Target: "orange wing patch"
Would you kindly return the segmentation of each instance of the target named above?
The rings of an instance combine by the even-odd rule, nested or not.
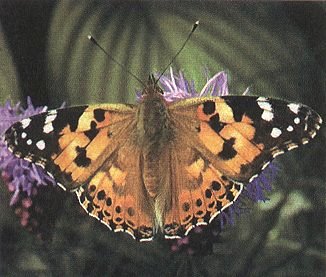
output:
[[[178,127],[187,139],[192,140],[191,146],[196,147],[210,160],[214,167],[227,176],[236,180],[245,181],[253,171],[249,171],[244,175],[242,166],[250,164],[264,153],[265,147],[263,143],[255,142],[256,130],[253,119],[248,115],[244,113],[240,116],[234,113],[233,107],[223,98],[217,96],[216,98],[198,99],[192,99],[184,101],[171,106],[172,116]],[[256,100],[250,99],[254,102]]]
[[[133,126],[132,121],[133,117],[131,112],[125,114],[117,113],[111,110],[104,110],[109,106],[103,105],[104,106],[87,107],[74,126],[70,122],[59,132],[58,149],[51,157],[53,160],[54,164],[58,166],[59,171],[65,173],[66,179],[71,179],[70,186],[66,181],[64,185],[72,189],[80,184],[87,182],[92,175],[117,148],[122,137],[125,137],[125,132],[129,132],[131,127]]]
[[[131,147],[126,144],[120,145],[112,156],[104,162],[93,177],[88,181],[86,186],[80,188],[76,191],[79,201],[82,206],[89,214],[108,226],[112,230],[116,232],[126,232],[135,239],[141,241],[150,240],[154,237],[152,214],[148,198],[144,193],[141,181],[141,172],[139,160],[140,151],[133,147],[133,155],[130,156]]]
[[[178,166],[177,168],[184,174],[184,183],[180,184],[175,184],[174,191],[178,191],[175,195],[175,205],[168,212],[165,219],[164,232],[167,238],[175,238],[187,235],[195,226],[208,224],[223,210],[233,203],[241,193],[242,188],[242,184],[238,184],[228,179],[209,162],[199,155],[197,159],[183,169]]]

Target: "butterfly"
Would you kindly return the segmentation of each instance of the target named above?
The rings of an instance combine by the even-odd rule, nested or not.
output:
[[[168,238],[178,238],[186,236],[195,226],[208,224],[222,211],[235,202],[246,184],[254,179],[276,156],[309,142],[316,134],[322,123],[321,117],[314,111],[305,105],[281,100],[250,96],[230,96],[191,98],[169,103],[164,99],[162,90],[152,77],[143,90],[140,103],[136,105],[124,104],[104,104],[79,106],[48,111],[22,120],[12,125],[5,133],[5,138],[8,148],[17,156],[43,167],[57,182],[59,186],[66,190],[75,192],[81,205],[89,215],[95,217],[115,232],[126,232],[136,240],[143,241],[151,240],[159,233]]]

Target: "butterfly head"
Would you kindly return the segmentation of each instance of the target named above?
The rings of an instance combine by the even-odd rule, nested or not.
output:
[[[143,90],[142,92],[142,96],[155,95],[163,95],[163,90],[159,87],[158,82],[158,80],[156,80],[153,74],[150,74],[148,79],[147,84]]]

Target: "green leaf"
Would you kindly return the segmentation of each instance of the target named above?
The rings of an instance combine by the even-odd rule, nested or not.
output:
[[[5,101],[10,100],[14,103],[18,101],[20,97],[20,90],[18,82],[18,78],[16,68],[9,48],[7,42],[3,29],[0,24],[0,59],[1,63],[0,70],[0,103],[4,103]]]

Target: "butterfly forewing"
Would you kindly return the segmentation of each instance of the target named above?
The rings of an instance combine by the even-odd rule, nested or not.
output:
[[[184,133],[189,140],[211,161],[215,168],[231,179],[243,182],[247,182],[258,173],[276,156],[306,143],[314,137],[322,122],[320,116],[310,108],[301,104],[291,103],[281,100],[247,96],[227,96],[223,97],[190,99],[171,105],[170,109],[172,117],[179,131]]]
[[[117,145],[116,141],[120,140],[121,136],[131,128],[134,117],[134,111],[131,106],[123,105],[99,105],[97,106],[81,106],[63,109],[54,110],[27,118],[11,126],[5,133],[5,138],[9,149],[18,156],[35,163],[43,167],[51,174],[55,177],[57,181],[70,190],[79,185],[85,183],[101,164],[106,157],[103,156],[106,149],[105,155],[110,155],[115,149]]]

